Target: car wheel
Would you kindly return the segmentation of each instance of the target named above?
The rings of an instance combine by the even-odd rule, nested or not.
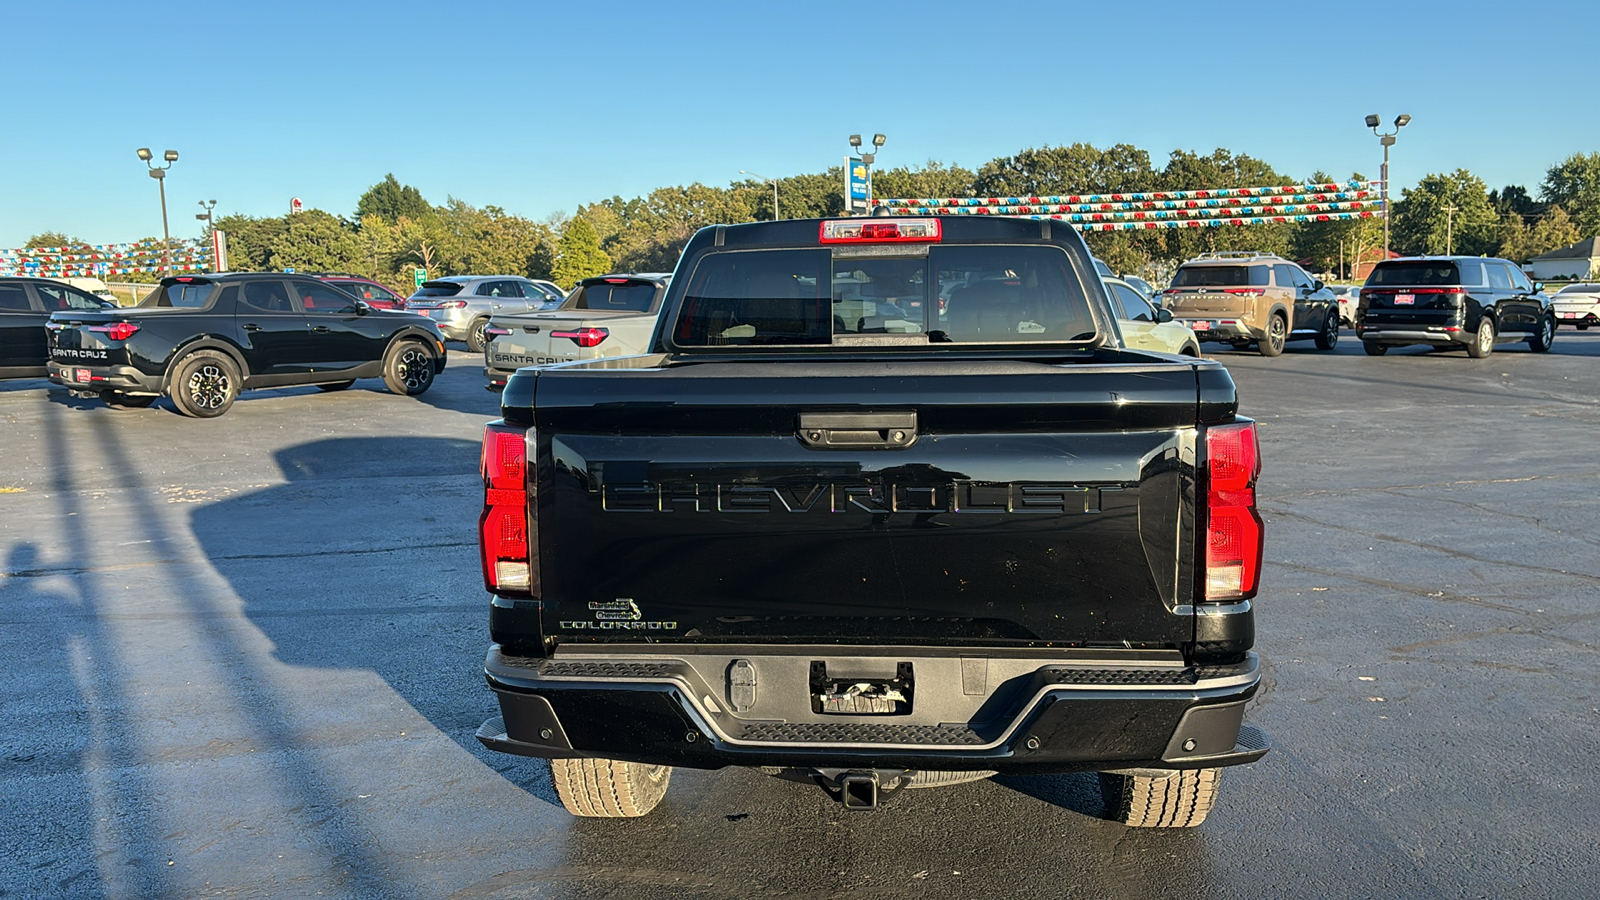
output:
[[[1334,350],[1338,344],[1340,322],[1337,312],[1330,310],[1315,340],[1316,347],[1320,350],[1327,351]]]
[[[169,384],[169,393],[179,411],[190,417],[211,418],[220,416],[227,412],[237,398],[241,387],[241,376],[237,367],[230,358],[214,351],[199,351],[183,358],[177,364]]]
[[[1390,348],[1386,345],[1368,341],[1363,341],[1362,343],[1365,353],[1370,356],[1380,356],[1385,355]]]
[[[466,344],[469,351],[476,353],[483,352],[487,343],[486,329],[488,324],[488,319],[480,319],[474,321],[469,328],[466,337]]]
[[[1269,318],[1265,335],[1257,341],[1259,354],[1264,357],[1275,357],[1280,355],[1283,351],[1287,333],[1287,324],[1283,315],[1275,314]]]
[[[549,761],[554,788],[564,807],[574,816],[615,818],[643,816],[655,808],[663,797],[670,783],[671,767],[603,759],[553,759]]]
[[[1197,344],[1191,343],[1183,346],[1179,352],[1181,355],[1193,358],[1200,358],[1201,354]]]
[[[386,355],[383,370],[385,384],[391,392],[402,395],[413,396],[423,393],[429,389],[434,379],[435,363],[433,354],[420,342],[413,340],[401,340],[393,344]]]
[[[108,406],[114,409],[141,409],[150,407],[158,398],[154,395],[132,395],[119,391],[108,390],[101,392],[100,397]]]
[[[1467,348],[1470,357],[1479,359],[1487,357],[1493,352],[1496,332],[1493,318],[1484,315],[1481,320],[1473,342]]]
[[[1200,825],[1214,806],[1220,777],[1220,768],[1206,768],[1146,774],[1099,773],[1106,818],[1133,827],[1185,828]]]
[[[1549,351],[1555,338],[1556,324],[1553,316],[1545,315],[1542,319],[1533,336],[1529,338],[1527,343],[1532,351],[1541,353]]]
[[[347,380],[339,382],[320,384],[315,386],[320,390],[326,392],[333,392],[346,390],[355,384],[354,380]]]

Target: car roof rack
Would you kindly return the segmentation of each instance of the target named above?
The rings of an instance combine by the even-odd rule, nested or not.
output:
[[[1200,260],[1227,259],[1231,260],[1242,259],[1280,259],[1279,255],[1275,253],[1262,251],[1209,251],[1197,255],[1195,259]]]

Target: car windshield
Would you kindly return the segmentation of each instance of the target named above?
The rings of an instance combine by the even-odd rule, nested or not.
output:
[[[1225,287],[1264,286],[1268,284],[1268,268],[1263,266],[1202,265],[1204,266],[1183,266],[1177,273],[1172,284],[1173,287]]]
[[[466,284],[459,282],[433,281],[435,282],[426,282],[412,295],[412,299],[423,299],[456,296]]]
[[[824,248],[721,252],[701,258],[691,276],[673,338],[681,346],[830,344],[839,335],[927,335],[925,343],[1084,342],[1097,338],[1097,329],[1086,296],[1064,250],[1051,246],[949,246],[930,247],[925,256],[838,255]]]
[[[1461,275],[1455,263],[1441,260],[1388,262],[1379,263],[1367,280],[1367,286],[1447,286],[1462,284]]]
[[[611,310],[648,312],[656,295],[656,285],[648,282],[626,282],[622,283],[601,282],[581,286],[564,308],[579,310]]]

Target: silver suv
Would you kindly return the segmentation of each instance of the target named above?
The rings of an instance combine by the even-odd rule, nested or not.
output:
[[[484,331],[492,314],[532,312],[555,308],[561,302],[526,277],[502,275],[482,276],[462,275],[445,277],[425,282],[407,301],[408,311],[424,315],[435,322],[448,340],[464,341],[471,352],[482,352],[486,342]]]

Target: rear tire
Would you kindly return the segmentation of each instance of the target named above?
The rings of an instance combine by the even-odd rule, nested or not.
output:
[[[1214,805],[1220,777],[1220,768],[1207,768],[1149,774],[1099,773],[1106,818],[1133,827],[1185,828],[1197,826],[1203,822]]]
[[[221,416],[231,408],[239,393],[242,379],[237,367],[230,358],[217,352],[201,350],[182,358],[173,369],[174,373],[169,383],[169,392],[175,406],[183,415],[199,418],[211,418]]]
[[[468,350],[474,353],[482,353],[487,345],[487,337],[485,331],[488,323],[488,319],[479,319],[472,322],[468,329],[465,342]]]
[[[672,769],[667,766],[648,766],[644,764],[603,759],[551,759],[549,763],[556,793],[569,813],[576,816],[614,818],[645,816],[658,805],[669,786]]]
[[[1480,320],[1480,324],[1473,341],[1467,348],[1468,355],[1472,358],[1479,359],[1487,357],[1493,352],[1496,332],[1493,318],[1484,315]]]
[[[1340,320],[1337,311],[1330,311],[1325,319],[1322,330],[1318,332],[1314,342],[1318,350],[1329,351],[1336,349],[1339,337]]]
[[[140,409],[147,408],[153,404],[158,397],[154,395],[130,395],[120,391],[107,390],[101,392],[100,397],[108,406],[114,409]]]
[[[1287,337],[1287,323],[1285,318],[1278,314],[1273,314],[1269,319],[1265,334],[1257,341],[1259,354],[1264,357],[1277,357],[1283,352],[1285,341]]]
[[[385,356],[383,371],[384,381],[389,390],[396,394],[407,396],[419,395],[427,391],[433,383],[435,372],[435,358],[422,342],[414,340],[400,340],[392,344]]]
[[[1362,345],[1366,354],[1370,356],[1384,356],[1390,348],[1386,345],[1368,341],[1364,341]]]
[[[1527,341],[1528,345],[1533,352],[1542,353],[1550,350],[1554,340],[1557,326],[1553,316],[1547,315],[1542,317],[1539,325],[1534,334]]]
[[[333,392],[346,390],[355,384],[354,380],[346,380],[348,381],[320,384],[315,386],[320,390],[326,392]]]

